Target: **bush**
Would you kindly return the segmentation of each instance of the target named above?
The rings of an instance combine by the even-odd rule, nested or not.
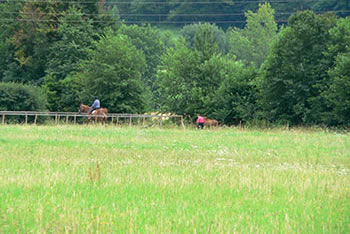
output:
[[[0,111],[42,111],[46,109],[47,102],[46,97],[40,88],[35,86],[27,85],[16,83],[12,83],[0,82]]]

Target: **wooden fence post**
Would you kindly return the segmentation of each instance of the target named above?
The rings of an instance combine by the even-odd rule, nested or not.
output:
[[[56,113],[55,118],[55,124],[57,124],[58,120],[58,115]]]
[[[5,114],[2,114],[2,124],[6,123],[5,122]]]
[[[74,114],[74,124],[76,124],[76,114]]]
[[[25,117],[25,123],[27,126],[28,120],[28,116],[26,112]]]
[[[129,126],[132,126],[132,116],[130,114],[130,119]]]
[[[37,122],[37,114],[35,114],[34,124],[38,123]]]
[[[181,124],[184,129],[185,127],[183,119],[183,116],[181,116]]]

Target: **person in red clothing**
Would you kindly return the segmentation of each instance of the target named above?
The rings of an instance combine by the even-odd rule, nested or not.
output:
[[[204,121],[204,117],[203,117],[199,114],[197,114],[197,119],[196,124],[197,122],[197,128],[203,129],[205,120]]]

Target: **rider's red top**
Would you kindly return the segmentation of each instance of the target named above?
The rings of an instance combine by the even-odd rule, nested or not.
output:
[[[197,121],[197,123],[204,123],[204,117],[200,116],[198,116]]]

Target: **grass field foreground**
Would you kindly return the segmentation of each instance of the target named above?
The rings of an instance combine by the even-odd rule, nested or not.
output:
[[[237,128],[212,130],[123,128],[95,126],[38,126],[0,125],[0,233],[26,232],[115,232],[158,233],[177,232],[182,233],[285,232],[312,233],[350,233],[350,135],[331,132],[300,130],[246,130]]]

